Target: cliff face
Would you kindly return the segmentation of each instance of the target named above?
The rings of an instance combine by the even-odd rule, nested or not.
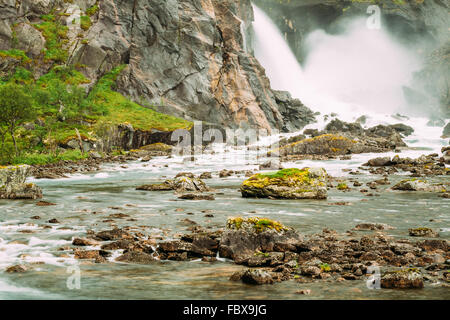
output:
[[[13,47],[25,50],[29,56],[38,57],[45,44],[43,37],[31,24],[41,20],[41,15],[56,11],[69,28],[68,39],[64,45],[68,52],[67,64],[83,65],[85,75],[95,82],[104,73],[121,64],[127,65],[117,80],[117,90],[140,104],[156,106],[157,111],[182,117],[191,120],[201,120],[229,127],[252,127],[287,131],[299,129],[314,118],[311,111],[299,102],[288,97],[282,104],[276,99],[264,70],[247,48],[253,16],[250,0],[99,0],[74,1],[52,0],[0,0],[0,50],[7,50]],[[92,24],[86,27],[71,22],[96,4],[99,8],[91,16]],[[44,73],[51,66],[41,63],[33,72],[38,75]],[[11,66],[0,65],[0,71],[7,71]],[[289,118],[292,112],[298,115],[292,122]]]

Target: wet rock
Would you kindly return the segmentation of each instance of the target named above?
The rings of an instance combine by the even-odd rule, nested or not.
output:
[[[446,188],[444,185],[438,184],[433,185],[429,183],[426,181],[415,179],[405,179],[407,180],[403,180],[392,187],[392,190],[411,191],[435,192],[446,192]]]
[[[206,256],[216,256],[217,251],[218,247],[218,241],[208,236],[202,235],[197,235],[190,238],[183,237],[184,240],[191,240],[189,241],[172,241],[159,243],[158,252],[167,254],[172,253],[186,253],[187,258],[192,258]]]
[[[121,262],[131,263],[140,264],[147,264],[151,263],[155,260],[153,256],[147,253],[138,251],[130,251],[126,252],[117,258],[116,257],[116,261]]]
[[[219,172],[219,177],[222,178],[228,177],[233,175],[234,173],[234,171],[230,170],[223,169],[223,170]]]
[[[28,271],[28,270],[25,266],[21,265],[15,265],[7,268],[6,271],[8,273],[23,273]]]
[[[449,250],[449,246],[448,241],[444,240],[424,240],[423,242],[419,243],[419,247],[427,251],[444,250],[442,251],[447,252]]]
[[[100,257],[100,251],[98,250],[90,250],[84,251],[86,250],[80,250],[76,249],[75,252],[75,258],[78,259],[84,260],[85,259],[96,259]]]
[[[204,172],[198,177],[201,179],[212,179],[212,175],[211,172]]]
[[[243,283],[255,285],[272,284],[274,283],[273,279],[270,273],[266,271],[259,269],[246,269],[248,270],[244,271],[240,277],[240,279]]]
[[[0,199],[37,199],[42,198],[42,191],[39,187],[32,183],[25,183],[26,179],[30,173],[31,167],[27,165],[0,167]]]
[[[371,166],[374,167],[388,166],[392,164],[391,159],[390,157],[380,157],[378,158],[370,159],[365,165]]]
[[[297,291],[296,290],[296,294],[306,295],[310,295],[311,294],[311,290],[309,289],[305,289]]]
[[[313,266],[309,266],[302,269],[302,275],[310,276],[312,277],[319,276],[321,272],[321,269],[319,267]]]
[[[227,221],[227,227],[222,235],[219,247],[219,253],[221,257],[229,258],[240,264],[245,263],[258,252],[264,253],[269,252],[273,252],[276,250],[275,245],[282,243],[286,245],[290,244],[294,245],[301,241],[301,236],[295,230],[288,228],[273,220],[262,218],[232,218]],[[280,248],[279,244],[276,248]]]
[[[280,163],[273,161],[268,161],[260,165],[259,166],[259,170],[279,170],[283,169],[283,168]]]
[[[429,237],[433,238],[435,237],[439,237],[439,233],[435,231],[430,228],[423,227],[421,228],[415,228],[409,229],[409,234],[410,236],[419,237]]]
[[[257,174],[244,181],[240,189],[243,197],[271,198],[296,199],[327,199],[327,193],[326,185],[327,173],[323,168],[305,168],[303,169],[284,169],[272,174]]]
[[[201,194],[190,193],[186,194],[183,194],[177,198],[187,200],[215,200],[215,198],[213,194]]]
[[[402,270],[393,272],[389,272],[383,275],[381,279],[381,287],[388,289],[420,289],[424,287],[423,276],[415,269],[406,269]]]

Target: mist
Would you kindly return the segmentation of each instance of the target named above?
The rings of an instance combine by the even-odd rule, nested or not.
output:
[[[300,99],[313,110],[323,113],[337,112],[343,119],[350,120],[357,114],[392,114],[399,113],[408,114],[410,109],[403,93],[403,87],[411,84],[413,74],[422,67],[420,58],[415,51],[402,45],[383,29],[369,29],[366,25],[366,17],[345,20],[336,25],[339,34],[329,34],[322,30],[315,30],[307,36],[305,43],[306,56],[303,65],[301,65],[276,27],[260,8],[255,7],[255,55],[264,67],[274,89],[288,91],[295,97]]]

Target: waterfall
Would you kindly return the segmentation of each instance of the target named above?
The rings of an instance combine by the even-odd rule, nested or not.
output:
[[[323,115],[333,113],[338,114],[338,118],[345,121],[352,122],[363,115],[368,119],[367,126],[402,122],[416,129],[414,141],[421,139],[421,143],[436,151],[443,143],[439,138],[442,128],[426,126],[429,119],[411,117],[407,120],[400,120],[392,115],[399,113],[408,115],[408,106],[403,95],[403,86],[407,86],[414,72],[420,67],[419,59],[409,50],[396,43],[384,29],[371,30],[366,27],[366,21],[363,17],[346,23],[343,34],[330,35],[320,29],[308,34],[305,42],[307,53],[303,67],[301,66],[280,31],[267,15],[257,6],[253,5],[255,20],[253,25],[255,33],[254,48],[255,56],[265,69],[273,89],[289,91],[293,97],[297,98],[314,111],[319,111]]]

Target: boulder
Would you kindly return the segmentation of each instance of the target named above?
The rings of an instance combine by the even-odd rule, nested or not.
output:
[[[275,282],[274,281],[270,273],[264,270],[258,269],[248,269],[242,273],[240,277],[240,278],[243,283],[255,285],[269,284],[273,284]]]
[[[415,179],[407,179],[401,181],[392,187],[393,190],[410,191],[434,192],[445,192],[447,191],[445,186],[444,185],[436,184],[431,184],[426,181]]]
[[[286,227],[280,223],[266,218],[253,217],[251,218],[243,218],[240,217],[228,219],[226,229],[222,235],[219,247],[219,253],[221,257],[232,259],[237,263],[242,264],[247,263],[249,259],[260,253],[276,252],[278,250],[281,252],[285,251],[279,249],[291,245],[295,249],[295,244],[299,243],[302,239],[300,235],[295,230]]]
[[[39,187],[34,184],[30,183],[25,183],[27,177],[30,171],[30,166],[26,165],[22,165],[18,166],[0,167],[0,199],[37,199],[42,198],[42,191]]]
[[[173,179],[167,180],[161,184],[144,185],[137,188],[135,190],[152,191],[169,191],[173,190],[179,192],[191,191],[196,192],[202,192],[210,190],[202,180],[195,178],[193,178],[183,175]]]
[[[341,135],[335,134],[325,134],[310,138],[304,139],[299,141],[282,146],[277,150],[272,151],[270,152],[278,151],[280,156],[295,155],[303,155],[307,154],[312,155],[344,155],[352,152],[354,146],[357,142],[346,137]]]
[[[419,237],[429,237],[433,238],[435,237],[439,237],[439,233],[430,228],[423,227],[421,228],[413,228],[409,229],[409,234],[410,236]]]
[[[326,186],[327,172],[322,168],[310,168],[298,169],[294,168],[292,169],[284,169],[274,173],[262,174],[256,174],[243,182],[240,189],[243,197],[269,198],[270,197],[282,199],[327,199],[327,190]]]
[[[122,255],[117,258],[116,257],[116,261],[121,262],[131,263],[140,264],[148,264],[154,261],[155,261],[154,257],[151,255],[147,253],[138,251],[128,251]]]
[[[421,289],[424,285],[423,278],[419,271],[415,269],[405,269],[407,270],[402,270],[391,272],[384,274],[381,279],[381,287],[389,289]]]

